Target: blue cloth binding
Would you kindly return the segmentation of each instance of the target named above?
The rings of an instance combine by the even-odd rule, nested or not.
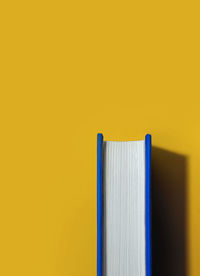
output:
[[[145,177],[146,181],[145,186],[146,186],[145,193],[145,200],[146,204],[145,209],[146,213],[145,214],[146,234],[146,276],[151,276],[151,135],[149,134],[148,133],[145,137],[145,169],[146,173]]]
[[[103,276],[103,228],[103,197],[102,193],[103,185],[102,167],[103,167],[102,161],[103,147],[103,135],[98,133],[97,138],[97,276]]]

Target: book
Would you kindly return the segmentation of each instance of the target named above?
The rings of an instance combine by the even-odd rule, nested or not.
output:
[[[104,141],[102,133],[97,135],[97,276],[151,276],[151,189],[150,185],[151,167],[151,135],[147,134],[144,140],[122,142],[108,141]]]

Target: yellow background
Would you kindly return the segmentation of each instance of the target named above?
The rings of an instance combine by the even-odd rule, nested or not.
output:
[[[200,275],[200,86],[200,40],[199,35],[200,19],[199,15],[200,9],[199,1],[87,1],[2,1],[0,5],[0,132],[0,275],[58,276],[62,275],[77,276],[96,276],[96,132],[103,132],[105,140],[129,140],[142,139],[147,132],[152,133],[154,145],[189,157],[188,200],[188,259],[190,276]]]

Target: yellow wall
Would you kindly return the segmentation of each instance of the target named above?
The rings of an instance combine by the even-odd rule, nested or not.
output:
[[[103,132],[106,140],[128,140],[141,139],[148,131],[153,137],[153,145],[187,156],[188,160],[187,205],[188,229],[188,257],[190,276],[200,275],[200,104],[200,41],[199,37],[200,17],[199,1],[84,1],[3,1],[0,5],[1,50],[0,55],[0,131],[0,275],[68,276],[94,276],[96,272],[96,132]]]

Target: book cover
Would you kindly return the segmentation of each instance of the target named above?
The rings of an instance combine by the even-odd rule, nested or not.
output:
[[[103,179],[103,158],[103,148],[104,146],[103,135],[99,133],[97,136],[97,276],[111,276],[109,275],[104,275],[105,273],[103,267],[103,254],[105,254],[103,247],[103,225],[104,221],[103,214],[103,184],[104,186]],[[151,276],[151,135],[147,134],[144,141],[145,163],[145,200],[144,198],[145,204],[145,276]],[[137,276],[139,275],[134,275]]]

